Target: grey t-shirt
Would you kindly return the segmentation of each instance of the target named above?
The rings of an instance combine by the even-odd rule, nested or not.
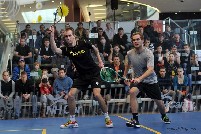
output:
[[[137,53],[135,49],[133,49],[127,52],[128,63],[131,67],[132,66],[134,73],[134,78],[139,77],[147,71],[147,67],[151,66],[154,67],[154,56],[151,50],[150,50],[146,48],[145,47],[143,51],[139,53],[138,51]],[[142,83],[146,83],[150,84],[157,83],[157,77],[155,72],[153,72],[153,73],[142,81]]]

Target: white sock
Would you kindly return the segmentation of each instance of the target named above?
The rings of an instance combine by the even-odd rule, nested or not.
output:
[[[108,114],[108,112],[106,113],[104,113],[105,118],[110,118]]]
[[[75,121],[75,115],[70,115],[70,119],[71,121]]]

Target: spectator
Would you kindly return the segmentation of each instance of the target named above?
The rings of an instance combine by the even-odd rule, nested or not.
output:
[[[178,34],[174,34],[174,39],[172,43],[172,46],[175,46],[173,45],[177,46],[178,51],[181,51],[183,48],[184,44],[182,40],[180,39],[180,35]]]
[[[14,81],[18,81],[16,80],[20,79],[21,75],[20,77],[21,73],[21,72],[25,71],[27,74],[28,79],[30,79],[30,69],[28,65],[26,65],[24,59],[20,59],[18,62],[18,66],[14,67],[12,74],[12,80]]]
[[[83,28],[83,24],[84,23],[80,22],[77,24],[77,28],[75,30],[75,34],[79,39],[80,40],[84,40],[85,34],[84,36],[85,32],[85,28]]]
[[[103,54],[105,62],[106,61],[108,61],[108,57],[110,53],[111,45],[110,46],[109,42],[107,42],[104,36],[101,36],[100,39],[100,41],[97,45],[97,46],[99,50],[99,52]]]
[[[171,49],[170,41],[166,41],[163,34],[160,34],[159,37],[159,39],[155,46],[156,46],[155,48],[157,48],[157,46],[161,46],[162,46],[164,52],[172,50]]]
[[[105,32],[110,42],[111,43],[112,43],[114,35],[115,35],[115,31],[114,30],[111,26],[111,23],[107,22],[109,23],[106,23],[106,28],[104,32]]]
[[[24,70],[22,73],[21,71],[20,79],[16,81],[15,88],[16,92],[16,96],[15,100],[16,99],[20,100],[19,99],[23,102],[27,102],[32,101],[32,110],[34,116],[37,112],[37,106],[36,104],[33,104],[35,101],[32,100],[36,98],[36,96],[35,95],[31,95],[31,94],[34,90],[33,89],[33,85],[32,83],[28,78],[27,74]],[[20,109],[22,109],[18,106],[15,106],[15,119],[18,119],[20,114]],[[22,101],[21,99],[22,97]],[[36,107],[34,107],[35,105]]]
[[[173,80],[173,86],[175,91],[176,91],[179,96],[178,95],[180,101],[181,97],[185,97],[188,93],[189,90],[188,85],[188,77],[184,75],[184,73],[183,68],[179,67],[177,70],[178,75],[175,76]]]
[[[41,64],[51,64],[52,60],[52,58],[54,55],[54,54],[50,46],[50,42],[48,38],[45,38],[44,41],[44,46],[41,46],[40,52],[41,60]],[[40,60],[39,61],[40,63]]]
[[[171,26],[170,25],[166,25],[165,28],[165,32],[163,33],[165,38],[165,40],[170,41],[171,41],[174,36],[174,32],[171,30]]]
[[[147,25],[144,29],[144,31],[150,38],[151,43],[156,43],[157,41],[158,34],[156,30],[155,32],[154,26],[154,22],[155,21],[151,20],[149,21],[149,25]]]
[[[68,98],[68,93],[71,87],[72,87],[73,81],[70,77],[66,76],[66,70],[64,68],[60,68],[58,72],[58,76],[59,74],[58,78],[56,78],[53,85],[54,93],[56,93],[56,96],[63,96],[63,97],[66,101]]]
[[[169,60],[167,61],[166,59],[164,64],[167,70],[166,70],[168,75],[172,77],[173,79],[174,77],[177,73],[177,69],[179,66],[179,64],[173,60],[176,58],[174,58],[174,54],[170,53],[168,57]]]
[[[4,103],[4,106],[8,105],[6,103],[7,99],[8,100],[14,101],[12,100],[13,98],[14,93],[15,95],[15,83],[14,81],[10,79],[9,74],[9,72],[8,71],[4,71],[2,74],[2,78],[3,78],[0,83],[0,98],[2,98]],[[0,111],[3,113],[1,113],[1,117],[0,118],[5,119],[9,118],[5,115],[8,115],[5,113],[9,112],[8,110],[4,108],[2,110],[0,107]]]
[[[125,62],[124,61],[124,57],[120,51],[120,48],[118,44],[114,45],[114,47],[110,49],[110,54],[108,58],[108,60],[112,65],[113,61],[113,57],[115,56],[118,56],[120,59],[121,63]]]
[[[196,82],[197,81],[201,81],[201,62],[199,61],[198,60],[198,55],[196,54],[192,56],[191,59],[190,63],[190,67],[198,67],[198,69],[192,69],[192,80]]]
[[[189,45],[188,44],[184,44],[183,48],[185,49],[182,51],[181,52],[181,64],[184,70],[184,75],[186,75],[189,79],[188,84],[189,82],[189,88],[191,88],[192,84],[192,78],[191,69],[190,60],[193,55],[195,55],[195,52],[192,50],[191,50]]]
[[[31,72],[33,73],[37,73],[37,76],[31,76],[31,79],[34,84],[35,90],[35,91],[39,91],[39,85],[41,81],[42,74],[42,70],[40,68],[40,64],[37,62],[34,63],[34,68]]]
[[[92,28],[91,31],[91,33],[98,33],[98,29],[101,28],[101,20],[99,20],[96,22],[97,26]]]
[[[128,36],[124,33],[124,29],[122,27],[118,29],[118,33],[114,35],[113,42],[113,48],[114,46],[114,45],[118,44],[120,48],[120,52],[125,56],[128,50],[127,43],[128,43],[127,38],[128,40]]]
[[[154,52],[154,47],[153,43],[150,42],[150,38],[146,38],[144,41],[144,46],[153,52]]]
[[[164,67],[164,63],[165,57],[164,53],[162,51],[162,47],[160,46],[158,46],[156,51],[154,53],[154,69],[157,73],[158,74],[160,68],[163,67]]]
[[[165,102],[169,101],[173,101],[175,97],[175,91],[174,91],[171,89],[172,85],[172,80],[169,75],[166,75],[166,71],[165,67],[161,67],[159,71],[159,74],[157,76],[159,86],[161,90],[162,96],[164,97],[162,97],[165,104],[169,104]],[[166,112],[170,111],[169,110],[169,105],[166,105]],[[173,98],[170,98],[171,97]]]
[[[120,62],[120,58],[118,56],[114,56],[113,58],[113,62],[109,67],[116,71],[122,78],[123,76],[124,70],[124,66],[122,62]],[[117,91],[116,91],[113,89],[111,89],[111,97],[113,98],[117,97],[118,98],[124,98],[126,93],[124,89],[120,90],[122,89],[117,89]],[[116,81],[118,82],[116,83],[120,84],[124,84],[124,80],[120,79]],[[119,78],[118,75],[117,77]]]
[[[20,32],[22,33],[26,33],[26,38],[29,38],[30,35],[32,35],[31,25],[29,24],[28,23],[25,27],[25,29]]]
[[[17,45],[14,55],[14,63],[18,63],[16,62],[20,60],[18,59],[24,59],[25,60],[27,64],[32,64],[32,53],[30,48],[27,44],[26,46],[26,40],[22,38],[20,39],[20,43],[21,44]]]
[[[48,98],[53,98],[52,93],[53,89],[49,82],[48,83],[48,79],[47,78],[43,78],[41,81],[42,83],[40,89],[41,96],[40,101],[42,104],[41,116],[44,118],[45,116],[46,118],[46,108],[48,100]]]

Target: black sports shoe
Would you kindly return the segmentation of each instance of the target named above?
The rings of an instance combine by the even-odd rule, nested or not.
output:
[[[126,126],[129,127],[140,128],[140,125],[139,121],[137,121],[131,118],[131,120],[127,122],[126,121]]]
[[[167,115],[166,115],[162,118],[161,116],[161,118],[164,122],[166,124],[170,124],[171,121],[169,119]]]

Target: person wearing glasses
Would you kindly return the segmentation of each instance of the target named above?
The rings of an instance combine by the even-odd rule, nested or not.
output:
[[[140,33],[134,33],[132,36],[132,44],[135,47],[127,52],[126,61],[128,61],[125,65],[124,77],[127,79],[126,77],[128,73],[128,69],[132,66],[132,68],[134,72],[134,76],[131,80],[132,82],[125,80],[125,84],[129,86],[130,86],[129,95],[130,93],[130,100],[131,110],[133,117],[130,121],[126,122],[126,126],[129,127],[140,128],[141,126],[138,119],[138,109],[137,96],[140,92],[144,92],[149,97],[155,101],[161,114],[161,118],[164,123],[168,124],[171,122],[170,121],[165,111],[165,107],[161,97],[161,93],[159,88],[156,74],[154,71],[154,57],[152,51],[147,48],[145,48],[143,42],[144,42],[144,38],[142,34]]]
[[[78,127],[78,123],[75,119],[75,108],[76,104],[75,101],[75,97],[80,90],[87,89],[90,84],[92,88],[94,96],[99,103],[100,106],[104,114],[105,118],[105,123],[106,127],[113,127],[113,124],[108,114],[108,111],[107,106],[105,102],[100,93],[101,89],[100,90],[101,84],[101,80],[99,72],[100,72],[100,68],[104,66],[100,56],[98,50],[95,46],[85,42],[85,41],[76,40],[74,32],[75,31],[70,28],[66,29],[65,34],[64,32],[65,38],[64,47],[60,48],[57,48],[56,45],[54,38],[54,30],[55,30],[53,26],[50,27],[51,33],[50,42],[52,50],[58,54],[66,56],[68,56],[75,66],[77,70],[79,75],[77,79],[74,82],[68,94],[68,103],[70,118],[70,120],[66,123],[60,126],[60,128]],[[98,65],[96,64],[91,56],[90,49],[94,50],[98,60]]]

